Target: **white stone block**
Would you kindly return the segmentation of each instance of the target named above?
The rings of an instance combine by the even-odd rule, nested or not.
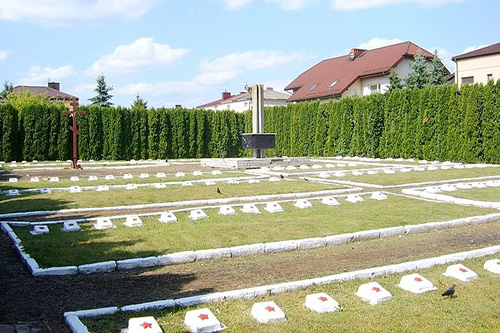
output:
[[[197,220],[201,219],[208,218],[208,215],[201,209],[194,209],[196,210],[191,210],[189,215],[188,216],[189,219],[193,220]]]
[[[311,168],[310,167],[306,165],[301,165],[300,164],[299,169],[303,170],[307,170]]]
[[[189,332],[198,333],[218,332],[223,330],[226,328],[207,307],[202,309],[192,310],[187,312],[184,320],[184,324],[187,328]]]
[[[369,197],[372,199],[381,201],[379,200],[386,200],[388,198],[387,195],[381,192],[373,192],[371,196]]]
[[[353,170],[352,175],[356,176],[360,176],[363,175],[363,172],[359,171],[354,171]]]
[[[127,190],[134,190],[138,188],[137,184],[127,184],[125,188]]]
[[[330,196],[322,198],[321,202],[326,205],[331,206],[341,205],[340,204],[333,196]]]
[[[109,261],[105,262],[102,262],[98,263],[88,264],[78,266],[78,270],[80,274],[84,274],[103,273],[111,272],[115,270],[116,270],[117,265],[115,261]]]
[[[138,258],[132,259],[120,260],[116,262],[118,271],[119,270],[124,270],[138,268],[145,268],[157,266],[159,265],[159,258],[157,257],[147,257],[145,258]]]
[[[500,181],[488,181],[487,180],[486,185],[489,187],[500,187]]]
[[[242,209],[240,210],[245,213],[256,214],[260,214],[260,212],[258,208],[253,204],[244,204]]]
[[[31,177],[30,180],[30,182],[39,182],[39,177]]]
[[[69,192],[72,193],[81,193],[82,191],[81,187],[79,186],[70,186]]]
[[[365,230],[367,231],[362,231],[356,232],[352,234],[352,240],[353,242],[357,241],[368,240],[376,239],[380,237],[380,231],[378,230]]]
[[[413,170],[409,168],[402,168],[401,167],[400,172],[405,173],[411,172]]]
[[[500,274],[500,259],[493,259],[486,261],[484,265],[484,269],[492,273],[496,274]]]
[[[356,203],[364,201],[362,197],[356,194],[351,194],[350,196],[349,194],[345,200],[352,203]]]
[[[313,164],[315,165],[312,165],[312,169],[322,169],[322,165],[317,164]]]
[[[226,182],[228,183],[226,184],[238,185],[239,183],[239,181],[235,180],[230,180]]]
[[[185,186],[192,186],[194,185],[190,182],[182,182],[182,184],[180,185]]]
[[[402,277],[398,286],[402,289],[414,293],[419,294],[438,289],[430,281],[415,272],[414,274],[406,275]]]
[[[339,303],[326,293],[318,293],[314,294],[310,294],[306,296],[305,307],[319,313],[325,313],[339,311],[340,307]]]
[[[341,168],[345,168],[347,165],[343,163],[339,163],[338,162],[337,167]]]
[[[80,231],[81,229],[77,222],[75,221],[65,221],[67,222],[63,222],[63,226],[62,230],[66,232]]]
[[[406,231],[405,227],[401,226],[396,226],[398,227],[392,227],[379,229],[380,234],[380,238],[384,238],[397,236],[404,235]]]
[[[387,174],[395,174],[395,171],[392,169],[384,169],[384,173]]]
[[[124,224],[125,226],[130,227],[136,227],[143,226],[143,222],[142,221],[138,216],[134,215],[130,216],[128,216],[126,217],[126,221]]]
[[[270,182],[279,182],[281,179],[277,177],[271,177],[267,180]]]
[[[342,171],[337,171],[332,174],[336,177],[342,177],[346,176],[346,173]]]
[[[143,179],[148,178],[151,176],[147,173],[141,173],[139,176],[139,178]]]
[[[18,178],[12,177],[10,178],[9,179],[9,183],[17,183],[18,182]]]
[[[65,321],[67,325],[70,329],[72,333],[89,333],[88,329],[87,328],[81,321],[77,316],[71,315],[73,316],[65,316]]]
[[[358,289],[356,295],[366,301],[371,305],[376,305],[381,302],[386,301],[392,298],[392,295],[385,289],[381,285],[376,282],[371,282],[361,285]]]
[[[327,172],[320,172],[319,177],[322,178],[329,178],[332,176]]]
[[[162,213],[159,220],[162,223],[173,223],[178,221],[178,220],[174,213],[170,212],[167,211],[167,212]]]
[[[166,188],[166,184],[164,183],[157,183],[153,186],[157,189],[161,189]]]
[[[259,254],[263,254],[265,250],[265,245],[262,243],[259,243],[255,244],[245,245],[232,247],[230,248],[231,252],[231,256],[235,257],[239,256],[243,256]]]
[[[277,306],[275,302],[269,301],[271,302],[266,302],[254,303],[252,307],[251,313],[254,318],[260,323],[264,323],[264,324],[277,322],[286,321],[286,317],[283,311]]]
[[[251,184],[256,183],[260,183],[260,180],[258,179],[251,179],[247,182]]]
[[[94,228],[98,230],[109,229],[116,228],[116,227],[109,218],[97,218],[95,225],[94,223]]]
[[[443,275],[455,278],[465,282],[478,278],[478,275],[473,271],[461,264],[454,264],[456,265],[451,265],[447,268],[445,273],[443,273]]]
[[[457,190],[455,186],[454,185],[446,184],[444,185],[442,185],[441,188],[442,191],[449,192],[455,191]]]
[[[304,209],[311,208],[313,207],[311,203],[306,199],[300,199],[295,202],[294,206],[300,209]]]
[[[179,264],[181,264],[195,261],[196,260],[196,256],[194,251],[183,251],[185,252],[180,252],[164,255],[162,255],[158,257],[160,266]]]
[[[138,333],[142,332],[155,333],[164,333],[153,316],[148,316],[149,317],[144,317],[130,318],[128,322],[128,333]]]
[[[89,176],[88,179],[88,181],[97,181],[98,179],[98,177],[96,176]]]
[[[296,241],[281,241],[279,242],[275,242],[265,243],[265,253],[274,253],[292,251],[297,249],[297,245]]]
[[[292,165],[288,165],[286,168],[286,170],[296,170],[297,168],[296,167]]]
[[[98,192],[109,191],[109,186],[105,185],[99,185],[96,190],[97,190]]]
[[[312,238],[296,240],[298,250],[299,249],[309,249],[326,246],[326,241],[323,237],[319,237],[317,238]]]
[[[49,233],[49,229],[47,225],[35,225],[33,230],[30,233],[33,235],[38,235],[42,234]]]
[[[105,180],[115,180],[115,176],[113,175],[106,175],[105,178]],[[124,178],[125,180],[125,177]]]
[[[221,175],[222,174],[220,170],[214,170],[210,173],[213,175]]]
[[[8,195],[6,196],[19,196],[20,194],[19,190],[17,189],[9,189],[6,194]]]
[[[275,171],[280,171],[284,170],[284,167],[280,166],[275,166],[271,169]]]
[[[82,318],[93,317],[116,314],[119,310],[117,307],[108,307],[106,308],[102,308],[86,310],[82,310],[69,312],[65,312],[64,315],[65,317],[72,316],[76,316]]]
[[[208,186],[216,185],[216,182],[214,181],[206,181],[204,184]]]
[[[426,169],[429,171],[434,171],[438,170],[438,167],[434,166],[430,166]]]
[[[28,258],[26,261],[26,266],[27,264],[28,268],[33,275],[35,271],[39,269],[39,266],[35,259],[31,258]]]
[[[377,175],[378,173],[378,171],[376,170],[371,170],[367,171],[367,174],[372,175]]]
[[[228,248],[219,248],[215,249],[201,250],[195,251],[196,261],[202,260],[215,259],[223,258],[227,258],[231,257],[231,250]]]
[[[131,305],[124,306],[120,308],[120,311],[125,312],[135,312],[144,310],[155,309],[163,309],[175,307],[175,301],[171,299],[167,300],[165,300],[149,302]],[[146,331],[144,332],[148,332],[150,331]]]
[[[75,181],[75,182],[80,180],[79,177],[75,176],[71,176],[73,177],[70,177],[70,181]]]
[[[448,165],[445,165],[441,166],[441,169],[444,170],[448,170],[452,168],[452,167]]]
[[[123,179],[132,179],[134,178],[132,174],[128,173],[129,174],[124,174],[123,177]]]
[[[200,171],[199,170],[195,171],[192,173],[194,177],[195,176],[201,176],[204,174]]]
[[[225,205],[220,207],[219,212],[220,215],[232,215],[236,214],[236,212],[233,207],[229,206],[230,205]]]
[[[353,234],[342,234],[338,235],[335,235],[323,237],[327,246],[335,246],[347,243],[352,241],[353,237]]]
[[[279,203],[275,202],[271,202],[267,203],[264,209],[269,212],[272,213],[282,212],[284,211],[282,207]]]
[[[167,175],[163,172],[158,172],[157,174],[156,172],[156,177],[159,178],[165,178],[166,176]]]
[[[33,272],[33,276],[55,276],[70,275],[74,275],[78,274],[78,270],[77,266],[65,266],[61,267],[54,267],[48,268],[38,269]]]

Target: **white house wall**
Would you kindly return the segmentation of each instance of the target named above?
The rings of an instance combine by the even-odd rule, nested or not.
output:
[[[492,55],[483,56],[472,58],[467,59],[457,60],[456,65],[456,74],[455,79],[460,88],[462,84],[462,78],[467,77],[474,77],[474,83],[478,83],[487,84],[488,74],[491,74],[494,81],[500,80],[500,54],[496,54]]]

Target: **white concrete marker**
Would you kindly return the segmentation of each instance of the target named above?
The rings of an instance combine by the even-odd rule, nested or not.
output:
[[[303,170],[307,170],[311,168],[310,167],[306,165],[301,165],[300,164],[299,169]]]
[[[116,228],[116,227],[109,218],[98,218],[96,221],[95,225],[94,223],[94,228],[98,230],[109,229]]]
[[[202,176],[203,174],[201,171],[197,170],[192,172],[193,176]]]
[[[75,176],[71,176],[73,177],[70,177],[70,181],[79,181],[80,180],[79,177]]]
[[[37,177],[31,177],[30,180],[30,182],[39,182],[39,178]]]
[[[213,181],[206,181],[204,184],[208,186],[216,185],[217,184]]]
[[[224,215],[232,215],[236,214],[236,212],[233,207],[232,207],[228,205],[223,205],[225,206],[221,206],[219,210],[219,214]]]
[[[147,317],[138,317],[129,319],[128,324],[128,333],[140,333],[144,332],[151,333],[164,333],[153,316],[149,316]]]
[[[114,180],[115,178],[115,176],[113,175],[106,175],[105,178],[105,180]]]
[[[81,187],[79,186],[72,186],[69,188],[69,192],[72,193],[81,193],[82,191]]]
[[[256,183],[260,183],[260,180],[258,179],[251,179],[247,182],[251,184]]]
[[[314,164],[313,166],[312,164],[312,169],[321,169],[324,167],[322,165]]]
[[[258,214],[260,213],[259,209],[253,204],[244,204],[242,209],[240,210],[245,213]]]
[[[159,221],[162,223],[170,223],[177,222],[178,220],[176,216],[173,213],[169,212],[165,212],[161,214]]]
[[[40,191],[41,194],[47,194],[51,193],[50,189],[46,188],[41,188]]]
[[[410,172],[413,170],[409,168],[402,168],[401,167],[400,172],[405,173]]]
[[[49,229],[47,225],[35,225],[33,230],[30,233],[33,235],[39,235],[47,233],[49,233]]]
[[[339,303],[326,293],[318,293],[314,294],[306,295],[305,307],[319,313],[325,313],[339,311],[340,307]]]
[[[455,186],[448,184],[444,184],[446,185],[442,185],[441,188],[442,191],[449,192],[455,191],[457,190]]]
[[[17,183],[18,182],[18,178],[11,177],[13,178],[9,178],[9,183]]]
[[[138,188],[139,187],[135,184],[127,184],[125,188],[127,190],[133,190]]]
[[[294,167],[296,166],[290,165],[286,167],[286,170],[295,170],[298,168]]]
[[[279,182],[281,179],[277,177],[271,177],[267,180],[270,182]]]
[[[359,171],[354,171],[353,170],[352,175],[356,176],[360,176],[363,175],[363,172]]]
[[[284,211],[281,205],[275,202],[270,202],[268,203],[267,203],[264,209],[269,212],[272,213],[282,212]]]
[[[384,200],[388,199],[387,195],[381,192],[373,192],[371,196],[370,197],[371,199],[380,200]]]
[[[190,182],[182,182],[182,184],[180,185],[185,186],[192,186],[194,185]]]
[[[98,192],[109,191],[109,186],[105,185],[99,185],[96,190],[97,190]]]
[[[124,224],[125,226],[130,227],[136,227],[143,226],[143,222],[142,221],[138,216],[134,215],[130,216],[127,216],[126,221]]]
[[[143,179],[148,178],[150,177],[148,173],[141,173],[139,176],[139,178]]]
[[[164,183],[158,183],[153,186],[157,189],[161,189],[166,188],[166,184]]]
[[[254,318],[260,323],[264,324],[278,322],[287,321],[286,317],[283,311],[277,306],[275,302],[269,301],[271,302],[266,302],[254,303],[252,307],[251,313]]]
[[[300,199],[296,201],[294,205],[296,207],[302,209],[312,208],[313,207],[311,203],[306,199]]]
[[[421,172],[426,171],[426,168],[422,167],[415,167],[414,170],[416,171],[420,171]]]
[[[342,177],[346,176],[346,173],[342,171],[335,171],[333,175],[337,177]]]
[[[123,177],[123,179],[133,179],[133,175],[131,174],[124,174]]]
[[[372,282],[361,285],[356,293],[357,296],[368,302],[372,305],[376,305],[381,302],[386,301],[392,298],[392,295],[385,289],[381,285],[376,282]]]
[[[59,177],[50,177],[49,180],[49,182],[59,182]]]
[[[452,167],[448,165],[445,165],[441,166],[441,169],[444,170],[448,170],[452,168]]]
[[[19,190],[17,189],[9,189],[6,194],[8,196],[16,196],[20,195]]]
[[[364,201],[362,197],[358,195],[354,194],[350,195],[349,194],[345,200],[352,203],[355,203]]]
[[[88,181],[97,181],[98,179],[98,177],[96,176],[89,176],[88,179]]]
[[[486,184],[488,187],[500,187],[500,181],[496,180],[498,181],[487,181]]]
[[[334,197],[330,196],[322,198],[321,202],[326,205],[333,206],[340,205],[340,204]]]
[[[62,230],[66,232],[70,232],[77,231],[81,230],[80,226],[74,221],[67,221],[63,223],[63,227]]]
[[[226,328],[215,316],[208,308],[202,308],[204,309],[192,310],[187,312],[184,320],[184,324],[187,328],[189,332],[198,333],[218,332],[223,330]]]
[[[208,218],[208,215],[201,209],[194,209],[196,210],[191,210],[189,215],[188,218],[192,220],[197,220],[201,219]]]
[[[222,174],[220,170],[214,170],[210,173],[213,175],[221,175]]]
[[[320,172],[319,177],[322,178],[329,178],[332,176],[327,172]]]
[[[156,175],[157,178],[165,178],[166,176],[167,175],[163,172],[158,172]]]
[[[406,275],[402,277],[399,285],[397,286],[402,289],[414,293],[419,294],[438,289],[431,282],[420,275],[416,273],[412,274]]]
[[[472,185],[464,183],[459,183],[454,186],[458,189],[471,189],[472,187]]]
[[[227,184],[231,184],[235,185],[239,184],[239,182],[235,180],[231,180],[227,181]]]
[[[418,163],[422,164],[426,164],[429,162],[426,160],[419,160]]]
[[[339,163],[338,165],[337,163],[337,167],[341,168],[345,168],[347,165],[343,163]]]
[[[443,275],[455,278],[465,282],[478,278],[478,275],[474,272],[463,265],[461,264],[456,264],[448,267]]]
[[[430,166],[426,169],[429,171],[434,171],[438,170],[438,167],[434,166]]]
[[[500,274],[500,259],[492,259],[487,261],[486,261],[484,265],[484,269],[495,274]]]
[[[378,171],[374,170],[371,170],[367,171],[367,174],[371,175],[375,175],[378,174]]]
[[[281,171],[285,169],[281,166],[275,166],[271,169],[274,171]]]
[[[392,169],[385,169],[384,172],[386,174],[395,174],[395,171]]]

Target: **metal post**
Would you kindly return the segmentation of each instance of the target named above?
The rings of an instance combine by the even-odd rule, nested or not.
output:
[[[252,125],[253,123],[252,129],[252,133],[256,134],[260,134],[264,133],[264,92],[263,85],[259,84],[252,85]],[[254,149],[254,158],[265,158],[265,149]]]

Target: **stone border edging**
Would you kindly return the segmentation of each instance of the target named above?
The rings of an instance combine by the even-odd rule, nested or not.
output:
[[[423,198],[435,200],[440,202],[449,203],[468,206],[473,206],[483,208],[493,208],[500,209],[500,202],[480,201],[470,199],[458,198],[451,196],[442,194],[430,193],[424,191],[413,189],[403,189],[402,193]]]
[[[276,284],[208,294],[188,297],[177,299],[170,299],[123,306],[124,307],[112,307],[66,312],[64,314],[65,321],[73,333],[88,333],[87,327],[81,322],[80,318],[91,317],[95,317],[123,312],[132,312],[153,309],[162,309],[174,307],[184,307],[213,302],[238,299],[249,299],[264,296],[269,294],[274,295],[306,288],[313,286],[320,286],[326,284],[345,282],[357,279],[369,279],[377,276],[401,273],[419,269],[426,269],[438,265],[443,265],[468,259],[479,258],[500,252],[500,245],[485,248],[444,255],[437,257],[423,259],[385,266],[378,267],[337,274],[316,278]]]

